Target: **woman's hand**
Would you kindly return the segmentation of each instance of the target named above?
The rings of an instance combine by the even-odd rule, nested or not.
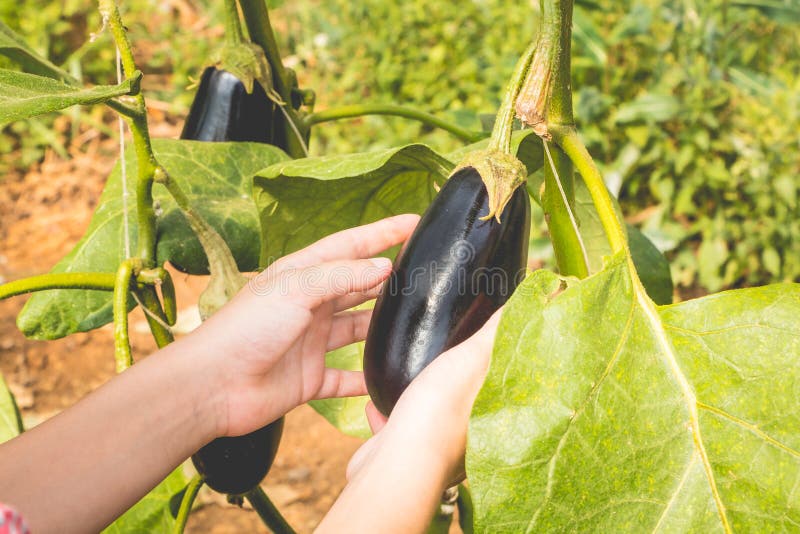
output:
[[[463,479],[467,429],[472,406],[484,380],[500,315],[499,310],[474,336],[438,357],[413,381],[399,399],[387,421],[370,402],[367,406],[367,416],[375,435],[358,450],[351,460],[347,471],[348,485],[320,526],[319,532],[338,532],[344,530],[356,532],[425,532],[444,490]],[[369,507],[359,506],[364,502],[369,502]],[[351,513],[358,508],[359,514]]]
[[[217,434],[233,436],[248,433],[278,418],[293,408],[309,400],[329,397],[363,395],[366,389],[362,373],[325,368],[324,356],[326,352],[364,339],[372,310],[346,311],[350,308],[375,297],[391,271],[391,260],[374,257],[385,250],[406,240],[418,222],[417,215],[401,215],[331,235],[304,249],[281,259],[252,279],[233,300],[180,343],[195,346],[201,354],[206,354],[209,372],[213,374],[216,391],[220,391]]]

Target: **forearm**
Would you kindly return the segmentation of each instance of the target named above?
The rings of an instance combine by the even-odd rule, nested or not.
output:
[[[0,447],[0,501],[18,508],[35,532],[98,531],[133,504],[166,475],[201,446],[215,437],[216,400],[207,378],[203,377],[203,356],[179,342],[145,359],[109,382],[71,408]]]

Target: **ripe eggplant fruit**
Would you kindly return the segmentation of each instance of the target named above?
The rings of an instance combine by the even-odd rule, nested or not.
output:
[[[242,495],[254,489],[265,477],[275,458],[283,431],[284,419],[282,418],[245,436],[217,438],[199,450],[192,458],[193,464],[204,479],[205,483],[215,491],[231,495]]]
[[[489,194],[476,168],[466,167],[455,173],[440,190],[395,261],[392,274],[385,284],[376,302],[366,340],[363,364],[368,391],[376,407],[387,417],[401,394],[415,377],[439,355],[474,334],[497,309],[507,301],[525,275],[530,227],[530,201],[525,187],[517,187],[501,216],[502,224],[493,219],[481,220],[489,211]]]
[[[267,96],[259,83],[254,81],[253,92],[248,94],[242,82],[234,75],[227,71],[210,67],[205,70],[180,138],[202,141],[248,141],[272,144],[273,138],[275,105]],[[262,428],[244,436],[218,438],[206,445],[192,456],[193,463],[208,485],[216,491],[234,495],[244,494],[255,488],[265,477],[272,465],[282,436],[284,422],[282,418]]]
[[[244,141],[272,143],[273,139],[274,119],[275,105],[267,96],[264,90],[256,80],[253,84],[253,92],[248,94],[242,81],[230,72],[209,66],[203,73],[199,87],[183,128],[181,139],[187,139],[203,141]]]

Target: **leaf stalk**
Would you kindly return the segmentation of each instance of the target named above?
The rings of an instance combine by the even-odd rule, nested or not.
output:
[[[453,124],[429,113],[404,106],[383,104],[357,104],[331,108],[310,114],[304,118],[304,122],[308,127],[325,122],[354,118],[371,115],[377,115],[396,116],[418,121],[426,125],[444,130],[467,142],[477,142],[486,136],[482,133],[470,131]]]

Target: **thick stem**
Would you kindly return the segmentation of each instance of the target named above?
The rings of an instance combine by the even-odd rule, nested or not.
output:
[[[225,0],[225,24],[226,30],[225,37],[229,44],[239,44],[244,42],[244,36],[242,32],[236,0]]]
[[[289,81],[289,76],[283,65],[276,38],[272,29],[265,0],[239,0],[242,11],[251,41],[262,47],[268,59],[272,72],[275,89],[285,102],[291,102],[291,85]]]
[[[467,142],[477,142],[486,136],[479,132],[473,132],[450,123],[429,113],[411,108],[395,105],[368,104],[335,107],[308,115],[303,120],[308,127],[321,123],[370,115],[385,115],[402,117],[418,121],[426,125],[442,129]]]
[[[305,140],[300,137],[304,134],[298,131],[303,122],[291,104],[292,100],[291,96],[293,85],[288,71],[284,68],[276,39],[271,24],[265,0],[238,0],[251,41],[259,45],[264,51],[271,69],[274,88],[285,104],[281,107],[287,118],[284,128],[284,133],[287,144],[286,151],[293,158],[307,157],[307,149]]]
[[[111,273],[56,273],[34,276],[0,285],[0,300],[23,294],[45,290],[58,289],[70,289],[114,291],[116,275]]]
[[[138,173],[136,191],[138,230],[138,257],[142,259],[147,267],[155,264],[156,222],[152,193],[153,176],[157,166],[151,145],[146,115],[146,107],[143,95],[139,93],[133,97],[134,107],[128,110],[131,114],[124,114],[131,130],[137,159]],[[109,27],[119,52],[124,73],[127,78],[132,78],[136,70],[131,44],[114,0],[98,0],[100,12],[104,21]]]
[[[544,31],[553,32],[553,52],[552,64],[554,68],[551,77],[551,91],[549,105],[547,114],[548,122],[554,124],[570,125],[574,123],[572,103],[571,82],[571,47],[573,0],[544,0],[543,5],[543,19]]]
[[[128,331],[128,311],[131,300],[131,281],[136,275],[141,262],[134,260],[126,260],[121,263],[117,272],[113,298],[114,345],[115,351],[116,372],[121,373],[133,364]]]
[[[152,191],[154,174],[157,168],[157,163],[152,149],[146,117],[144,114],[142,117],[128,120],[132,134],[137,161],[136,205],[138,226],[138,257],[142,259],[147,267],[155,265],[156,243],[156,217],[154,208]],[[144,110],[144,102],[143,98],[141,105]]]
[[[182,534],[184,530],[195,499],[199,491],[203,484],[203,478],[197,473],[190,481],[183,496],[178,512],[173,529],[173,534]]]
[[[153,286],[146,285],[137,289],[137,294],[144,309],[146,319],[158,348],[162,348],[174,341],[174,336],[167,326],[167,319],[162,309],[156,292]]]
[[[515,113],[515,104],[521,88],[525,80],[536,49],[536,43],[532,43],[519,60],[505,93],[503,101],[497,115],[488,149],[501,151],[506,154],[511,154],[511,138]]]
[[[295,532],[268,497],[260,486],[258,486],[245,496],[267,527],[271,529],[274,534],[294,534]]]
[[[587,150],[580,139],[574,127],[568,126],[551,127],[551,133],[555,142],[561,147],[570,159],[582,177],[589,191],[613,253],[627,249],[627,238],[623,226],[614,209],[612,200],[601,174]]]
[[[165,317],[168,325],[173,327],[177,319],[177,305],[175,289],[173,281],[168,271],[161,266],[156,268],[140,271],[136,279],[139,284],[144,284],[156,286],[160,286],[163,300]]]
[[[567,199],[574,199],[574,190],[573,167],[571,160],[557,147],[545,141],[544,188],[541,197],[542,208],[545,215],[559,270],[562,275],[583,278],[589,275],[588,260],[579,230],[572,203]]]
[[[570,49],[573,0],[541,0],[542,19],[536,44],[537,50],[528,77],[516,103],[516,109],[521,119],[532,126],[535,132],[545,140],[544,188],[541,199],[559,269],[562,274],[583,278],[589,275],[587,254],[583,245],[574,210],[574,174],[571,160],[557,147],[550,147],[547,143],[550,127],[571,126],[574,122],[571,102]]]

